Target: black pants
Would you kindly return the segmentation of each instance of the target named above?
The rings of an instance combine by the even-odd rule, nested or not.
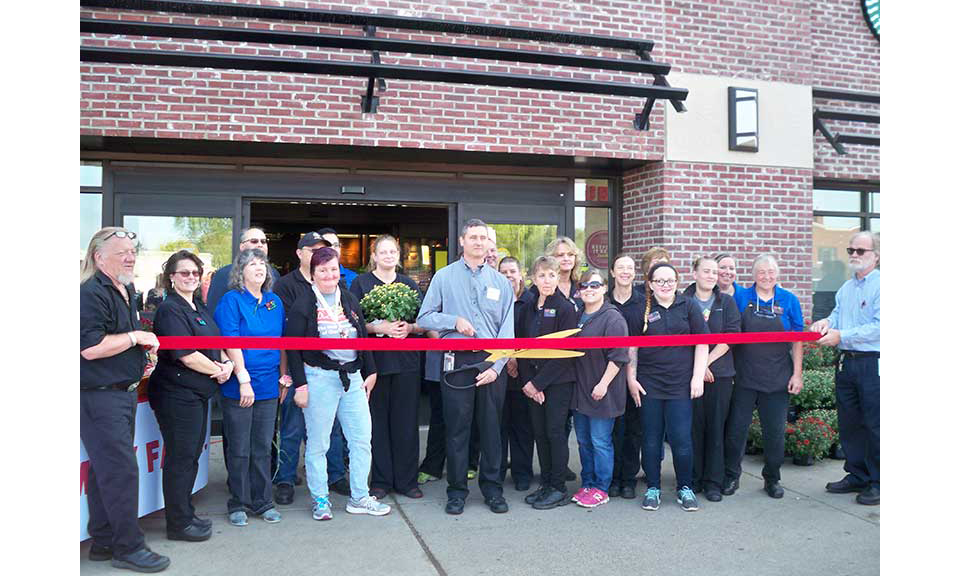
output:
[[[420,375],[418,370],[396,374],[378,375],[377,382],[371,394],[369,404],[372,423],[372,480],[369,487],[405,493],[417,487],[417,475],[419,451],[419,433],[417,417],[420,391]]]
[[[192,502],[192,492],[199,466],[198,461],[203,449],[206,432],[209,399],[185,390],[172,393],[166,390],[151,390],[150,403],[155,413],[163,437],[165,454],[163,466],[163,490],[167,532],[184,530],[196,515]]]
[[[270,470],[270,449],[272,442],[278,402],[277,398],[255,401],[251,407],[241,408],[238,400],[220,395],[223,418],[223,437],[230,439],[228,451],[230,457],[226,464],[228,474],[227,483],[230,494],[227,505],[229,512],[248,510],[254,514],[260,514],[274,508]]]
[[[469,448],[474,410],[477,411],[478,432],[480,452],[479,485],[484,496],[488,498],[502,495],[502,483],[500,479],[501,447],[500,428],[506,384],[505,370],[494,382],[480,387],[473,386],[466,389],[455,389],[441,383],[444,415],[447,435],[446,449],[447,465],[448,497],[466,498],[469,492],[467,486],[467,475],[469,456]],[[481,362],[488,354],[484,352],[457,352],[454,367]]]
[[[529,399],[518,389],[508,389],[505,394],[501,430],[501,483],[505,477],[507,470],[508,452],[509,457],[511,476],[514,482],[524,481],[529,482],[533,479],[533,461],[534,435],[531,420]]]
[[[642,410],[634,404],[628,393],[624,415],[616,417],[613,430],[614,464],[611,485],[616,484],[622,487],[636,487],[637,475],[642,467],[640,458],[643,434]]]
[[[565,476],[569,461],[569,447],[566,428],[570,404],[575,384],[570,382],[552,384],[544,390],[545,400],[542,405],[527,399],[541,472],[541,485],[552,487],[562,492],[566,492]]]
[[[768,393],[750,389],[745,389],[739,385],[734,385],[725,436],[724,455],[725,479],[739,479],[741,472],[741,464],[745,449],[749,427],[752,421],[753,408],[758,408],[763,440],[764,465],[762,475],[766,482],[780,482],[780,468],[784,459],[784,453],[786,417],[789,404],[789,396],[786,389],[776,392]]]
[[[692,434],[693,438],[693,482],[695,486],[701,486],[706,490],[714,489],[718,492],[722,486],[724,471],[724,440],[725,428],[733,390],[733,377],[717,377],[714,382],[704,382],[704,394],[699,398],[693,400]]]
[[[879,356],[863,356],[853,357],[849,354],[843,354],[842,370],[838,369],[836,376],[836,389],[840,442],[846,457],[844,469],[855,478],[856,482],[866,484],[879,488],[880,482],[880,393]]]
[[[87,498],[89,510],[88,532],[95,544],[113,547],[114,554],[121,556],[135,552],[144,547],[144,536],[138,525],[138,498],[139,474],[136,453],[133,448],[137,399],[136,393],[119,390],[80,390],[80,435],[89,458],[87,482]]]
[[[419,469],[422,472],[438,478],[442,476],[443,469],[446,457],[446,433],[443,415],[443,405],[441,389],[442,383],[427,380],[430,409],[430,419],[427,440],[426,452]]]

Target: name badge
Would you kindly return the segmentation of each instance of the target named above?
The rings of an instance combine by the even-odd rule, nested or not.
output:
[[[782,315],[783,311],[782,307],[774,305],[772,309],[775,314]]]
[[[546,309],[546,307],[543,311],[544,313],[544,317],[547,318],[552,318],[556,317],[556,310],[554,309]]]
[[[206,326],[207,325],[205,321],[200,317],[196,317],[196,322],[200,325],[202,326]]]
[[[448,372],[454,370],[454,364],[455,354],[448,352],[443,354],[443,372]]]
[[[653,322],[659,320],[661,317],[659,311],[655,311],[649,314],[648,313],[647,320],[649,322]]]
[[[488,287],[486,291],[486,299],[497,301],[500,297],[500,289],[493,287]]]

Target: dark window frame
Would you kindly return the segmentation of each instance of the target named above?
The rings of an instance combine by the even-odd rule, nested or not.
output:
[[[847,181],[839,180],[814,180],[813,190],[835,190],[859,193],[859,203],[860,209],[856,211],[845,211],[813,210],[813,217],[857,217],[860,221],[860,227],[862,231],[870,231],[870,218],[880,218],[880,212],[869,211],[870,193],[880,193],[880,182]]]

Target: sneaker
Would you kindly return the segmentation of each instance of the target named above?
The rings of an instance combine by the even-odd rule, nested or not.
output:
[[[425,484],[429,482],[439,480],[439,478],[425,472],[419,472],[417,479],[418,484]]]
[[[358,500],[350,499],[347,504],[346,511],[352,514],[366,514],[376,516],[382,516],[387,514],[391,511],[391,507],[378,501],[376,497],[368,495]]]
[[[660,503],[660,490],[655,488],[648,488],[643,498],[642,507],[645,510],[655,511],[659,509]]]
[[[229,513],[229,521],[232,525],[237,526],[246,526],[248,522],[247,514],[241,510],[240,510]]]
[[[472,480],[476,478],[478,473],[478,471],[473,469],[469,469],[467,473],[467,478],[468,480]]]
[[[313,507],[313,519],[320,521],[329,520],[333,518],[331,506],[327,497],[316,498]]]
[[[262,519],[268,523],[277,523],[281,521],[282,517],[278,511],[274,507],[262,513]]]
[[[580,504],[582,499],[584,499],[588,493],[589,489],[585,488],[581,488],[572,496],[571,501]]]
[[[578,505],[588,508],[594,508],[609,502],[609,496],[606,492],[592,487],[587,493],[578,503]]]
[[[543,498],[545,494],[549,491],[548,486],[540,485],[537,490],[529,494],[524,497],[524,501],[526,504],[533,505],[537,501]]]
[[[684,511],[697,511],[699,508],[699,503],[693,491],[688,486],[683,486],[677,493],[677,501],[681,506]]]

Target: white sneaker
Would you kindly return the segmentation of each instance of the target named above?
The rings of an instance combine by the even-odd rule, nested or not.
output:
[[[382,516],[387,514],[391,511],[391,507],[378,501],[376,497],[368,495],[359,500],[349,499],[346,508],[347,512],[353,514],[365,514],[377,516]]]

